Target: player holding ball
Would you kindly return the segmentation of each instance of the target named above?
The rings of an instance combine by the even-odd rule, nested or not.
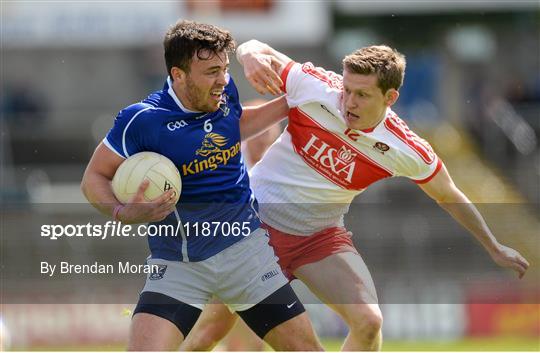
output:
[[[230,33],[214,26],[182,20],[170,28],[164,39],[165,59],[168,77],[162,90],[150,94],[147,98],[120,111],[110,131],[94,152],[83,177],[82,188],[87,199],[101,212],[124,223],[154,222],[159,225],[173,225],[180,228],[180,236],[148,237],[151,256],[147,264],[161,266],[160,274],[149,274],[133,316],[128,346],[128,350],[176,350],[191,329],[209,298],[215,295],[237,312],[252,329],[276,350],[322,350],[305,311],[281,270],[258,216],[258,205],[250,189],[248,174],[240,152],[240,141],[261,132],[286,116],[288,110],[283,97],[257,107],[243,109],[234,83],[228,72],[229,62],[228,53],[235,48]],[[146,200],[144,194],[150,182],[143,182],[134,196],[126,203],[119,202],[112,192],[111,181],[121,163],[130,156],[144,151],[155,152],[171,160],[179,171],[182,179],[181,201],[177,204],[174,191],[170,190],[153,200]],[[227,231],[242,230],[238,236],[223,234]],[[276,94],[280,87],[270,87]],[[205,228],[210,223],[214,228]]]

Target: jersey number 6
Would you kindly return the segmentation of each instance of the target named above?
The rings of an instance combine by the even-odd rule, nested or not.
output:
[[[211,119],[209,119],[204,122],[204,131],[208,133],[212,131],[213,127],[211,123]]]

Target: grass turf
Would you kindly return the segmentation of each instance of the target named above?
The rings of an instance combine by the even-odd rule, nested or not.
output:
[[[540,351],[540,337],[532,338],[518,338],[514,337],[508,338],[497,337],[493,338],[471,338],[454,341],[385,341],[383,345],[383,351]],[[125,351],[125,346],[111,345],[105,345],[101,346],[95,345],[87,345],[85,346],[49,346],[21,347],[21,350],[44,351]],[[342,339],[325,339],[321,341],[327,351],[339,351],[342,343]]]

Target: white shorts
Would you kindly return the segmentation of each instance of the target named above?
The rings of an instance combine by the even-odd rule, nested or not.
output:
[[[162,269],[159,274],[149,274],[142,292],[156,292],[166,295],[202,310],[213,294],[228,305],[231,311],[243,311],[249,309],[289,282],[282,272],[273,249],[268,243],[269,239],[265,230],[260,227],[249,236],[208,259],[197,262],[179,262],[160,259],[147,259],[148,265],[157,265]]]

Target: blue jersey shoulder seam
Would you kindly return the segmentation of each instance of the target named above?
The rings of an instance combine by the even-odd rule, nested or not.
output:
[[[157,107],[143,103],[143,104],[148,106],[136,112],[131,118],[124,128],[122,135],[122,146],[123,152],[127,159],[130,156],[127,150],[126,141],[126,134],[128,129],[135,119],[136,118],[143,113],[147,111],[154,110],[160,110],[169,111],[168,109]]]

